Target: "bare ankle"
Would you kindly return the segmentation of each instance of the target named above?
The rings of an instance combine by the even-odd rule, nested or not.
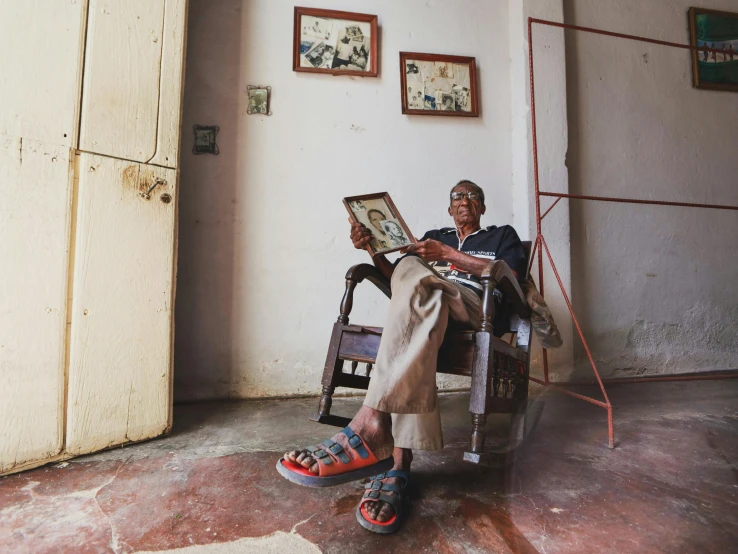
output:
[[[393,469],[405,471],[409,471],[411,464],[413,460],[413,454],[411,449],[395,447],[393,451],[394,464]]]
[[[366,434],[376,437],[383,443],[389,435],[391,441],[391,418],[390,414],[367,407],[363,406],[352,421],[352,428],[357,432],[362,431]]]
[[[367,444],[379,460],[385,459],[392,455],[393,447],[394,444],[391,429],[391,417],[389,413],[382,412],[366,406],[362,407],[353,419],[350,426]]]

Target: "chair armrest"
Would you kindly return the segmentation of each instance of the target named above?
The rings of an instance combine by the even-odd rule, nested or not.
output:
[[[482,319],[482,326],[484,331],[488,323],[490,330],[493,311],[492,307],[493,301],[493,288],[499,288],[510,302],[514,313],[524,319],[530,318],[531,312],[523,292],[514,274],[506,262],[500,260],[490,261],[480,278],[483,288]]]
[[[384,295],[391,299],[391,291],[390,282],[375,266],[368,264],[358,264],[351,267],[346,274],[346,289],[340,305],[340,314],[337,321],[345,325],[349,323],[349,317],[353,304],[353,292],[357,284],[365,280],[372,282]]]
[[[374,265],[368,264],[358,264],[351,267],[347,272],[345,277],[347,281],[350,280],[355,281],[357,284],[366,279],[371,282],[384,294],[389,298],[391,298],[391,293],[390,280],[385,277]]]

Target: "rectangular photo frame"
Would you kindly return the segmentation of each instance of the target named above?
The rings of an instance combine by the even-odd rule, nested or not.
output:
[[[400,71],[402,114],[414,115],[474,117],[479,117],[479,100],[476,70],[476,63],[473,57],[409,52],[400,52]]]
[[[689,7],[690,45],[699,49],[692,51],[693,84],[696,88],[727,91],[738,91],[738,13]],[[721,53],[698,50],[703,47],[726,51]]]
[[[376,254],[385,254],[397,251],[417,242],[415,238],[397,209],[390,196],[387,192],[382,192],[363,195],[347,197],[342,200],[349,214],[352,222],[361,222],[371,231],[374,238],[368,244],[367,249],[372,257]]]
[[[301,7],[294,8],[293,68],[295,72],[321,73],[333,75],[346,75],[366,77],[378,77],[378,28],[376,15]]]

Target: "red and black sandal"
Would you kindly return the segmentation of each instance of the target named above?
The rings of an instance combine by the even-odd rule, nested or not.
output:
[[[375,476],[365,487],[366,491],[356,511],[356,517],[361,526],[370,531],[381,534],[387,534],[394,533],[404,521],[407,515],[409,500],[407,489],[410,479],[410,473],[399,470],[391,470]],[[395,515],[387,521],[381,522],[372,518],[365,508],[368,503],[379,501],[387,503],[393,507]],[[403,484],[399,486],[382,482],[382,479],[396,477],[403,479]],[[389,491],[395,494],[389,497]]]
[[[288,480],[294,483],[310,487],[322,487],[333,486],[365,478],[377,473],[390,469],[393,465],[393,457],[379,461],[360,437],[353,432],[350,428],[346,427],[341,431],[347,438],[352,452],[350,456],[341,445],[329,439],[316,446],[308,447],[319,466],[319,472],[317,476],[301,465],[281,457],[276,466],[279,473]]]

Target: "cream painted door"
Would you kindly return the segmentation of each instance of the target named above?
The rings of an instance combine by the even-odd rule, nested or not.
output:
[[[89,0],[89,7],[80,134],[80,150],[146,163],[175,167],[178,159],[186,19],[186,0]]]
[[[58,456],[63,449],[65,342],[67,315],[68,250],[71,219],[71,198],[73,178],[71,149],[65,146],[0,135],[0,473],[21,469],[29,464]]]
[[[79,104],[86,17],[86,0],[66,1],[32,0],[0,0],[0,35],[3,39],[3,50],[0,59],[0,134],[37,140],[51,144],[76,147],[79,122]]]
[[[173,307],[175,284],[177,182],[187,0],[0,0],[0,27],[6,48],[0,60],[0,371],[0,474],[161,434],[171,426]]]
[[[81,109],[78,207],[72,292],[70,355],[68,380],[67,453],[76,455],[160,435],[171,426],[172,348],[176,211],[176,168],[178,157],[185,42],[186,8],[185,0],[90,0]]]
[[[173,305],[175,256],[176,170],[83,153],[79,157],[79,187],[72,292],[67,435],[67,453],[75,455],[91,452],[119,444],[158,436],[170,427]]]
[[[0,474],[21,469],[60,456],[64,447],[65,367],[70,231],[72,222],[73,152],[77,138],[86,6],[86,1],[49,2],[45,0],[0,0],[0,34],[3,38],[3,54],[0,58]]]

